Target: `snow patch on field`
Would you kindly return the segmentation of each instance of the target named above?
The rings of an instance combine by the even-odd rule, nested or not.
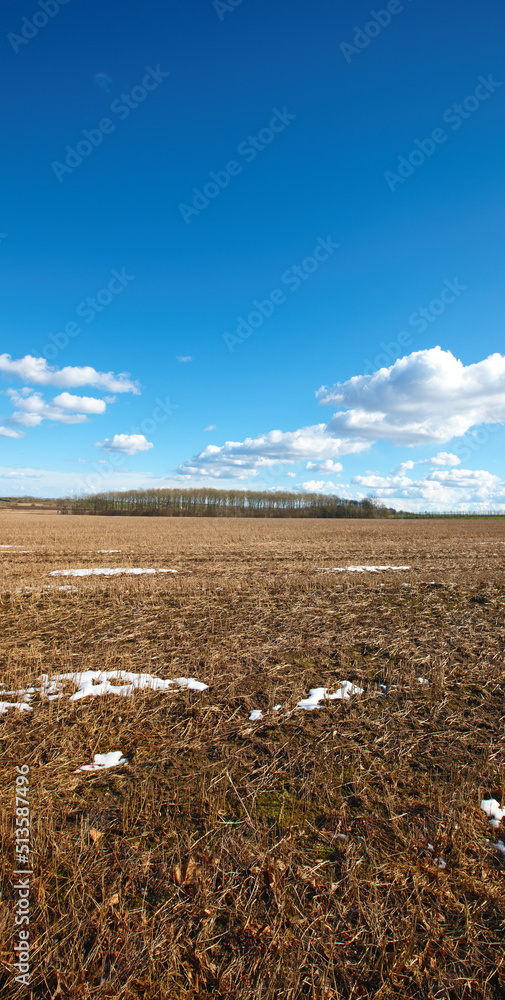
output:
[[[9,708],[16,708],[22,711],[32,711],[32,707],[25,702],[21,703],[7,702],[0,701],[0,714],[7,714]],[[11,692],[2,692],[7,694]]]
[[[139,690],[173,691],[179,687],[197,691],[208,690],[208,685],[193,678],[162,679],[146,673],[134,673],[121,670],[101,671],[91,671],[64,673],[50,677],[44,674],[35,681],[35,686],[15,691],[0,691],[0,695],[13,695],[22,696],[26,702],[35,694],[50,701],[60,698],[67,693],[66,688],[73,685],[75,689],[69,696],[69,701],[76,701],[91,696],[111,694],[129,697]],[[30,705],[0,702],[0,712],[5,713],[9,707],[17,707],[27,710]]]
[[[51,571],[48,575],[55,576],[67,576],[82,577],[96,575],[102,575],[111,576],[123,574],[134,575],[165,573],[177,574],[178,570],[172,569],[139,568],[129,567],[124,568],[92,568],[80,569],[58,570]]]
[[[324,704],[320,703],[329,700],[348,700],[352,695],[365,693],[363,689],[349,681],[345,680],[340,683],[340,689],[331,695],[325,687],[310,689],[308,697],[298,702],[295,708],[310,711],[317,709],[324,708]],[[254,710],[250,712],[249,721],[259,721],[264,718],[264,714],[259,710]],[[280,704],[276,704],[271,710],[272,713],[277,713],[284,707]],[[291,713],[292,710],[286,713],[285,717]]]
[[[137,690],[154,690],[163,691],[174,690],[174,686],[203,692],[209,686],[193,678],[180,678],[164,680],[155,676],[143,673],[135,673],[118,670],[110,671],[85,671],[81,673],[66,673],[50,677],[43,675],[39,679],[41,686],[40,692],[42,697],[52,700],[63,695],[66,684],[73,683],[77,690],[70,696],[69,700],[74,701],[91,696],[99,696],[107,694],[114,694],[126,697],[133,695]],[[111,683],[120,681],[124,683]]]
[[[309,690],[309,694],[307,698],[302,700],[297,704],[297,708],[309,711],[324,707],[320,702],[337,699],[348,700],[352,694],[362,694],[364,690],[348,681],[342,681],[340,684],[340,690],[333,694],[329,694],[327,689],[322,687]]]
[[[480,807],[486,814],[488,816],[489,824],[492,828],[498,829],[501,822],[505,815],[505,809],[501,808],[499,803],[496,799],[492,798],[490,799],[485,799],[481,800]]]
[[[391,570],[396,571],[406,571],[412,568],[408,566],[376,565],[351,565],[346,567],[324,568],[320,571],[337,572],[372,572],[387,571]]]
[[[128,759],[122,756],[121,750],[102,754],[94,754],[94,764],[83,765],[73,773],[77,773],[80,771],[88,771],[103,770],[114,767],[123,765],[128,763]]]

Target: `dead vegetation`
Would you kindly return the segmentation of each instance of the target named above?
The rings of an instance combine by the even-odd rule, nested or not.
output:
[[[505,857],[495,847],[505,830],[491,830],[479,804],[482,797],[504,798],[504,548],[501,522],[262,522],[25,517],[8,511],[0,516],[1,542],[30,552],[1,549],[2,682],[9,688],[25,687],[42,673],[118,668],[170,677],[193,676],[209,685],[208,691],[140,692],[131,698],[33,701],[33,712],[0,715],[3,802],[2,821],[1,983],[11,997],[74,998],[273,1000],[364,998],[428,1000],[500,1000],[505,994]],[[31,888],[32,975],[29,989],[13,982],[14,767],[22,762],[30,765],[34,875]],[[178,576],[62,578],[47,575],[55,568],[126,566],[178,568]],[[364,687],[364,695],[308,713],[295,708],[311,687],[335,689],[342,678]],[[130,763],[116,771],[73,773],[98,752],[121,750]],[[322,568],[361,563],[411,565],[404,573],[332,574]],[[265,713],[259,723],[248,720],[253,708]]]

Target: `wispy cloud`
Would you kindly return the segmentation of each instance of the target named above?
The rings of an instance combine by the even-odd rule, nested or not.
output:
[[[177,356],[177,360],[181,363],[188,363],[193,361],[195,359],[191,356]]]
[[[108,94],[111,94],[110,85],[113,82],[111,77],[107,73],[103,72],[98,72],[93,75],[93,78],[98,87],[103,90]]]
[[[17,439],[24,436],[23,432],[19,430],[15,430],[4,426],[0,426],[0,436],[13,439]]]
[[[215,430],[216,429],[216,425],[211,424],[204,428],[204,432],[210,432]]]

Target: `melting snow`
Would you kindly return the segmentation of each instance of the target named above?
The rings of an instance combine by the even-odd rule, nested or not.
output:
[[[251,721],[255,721],[260,720],[263,718],[263,713],[259,710],[252,710],[249,716],[249,720]]]
[[[22,695],[25,701],[29,701],[34,693],[48,700],[54,700],[66,694],[65,688],[69,683],[77,689],[68,697],[71,702],[90,696],[98,696],[108,694],[115,694],[125,697],[133,695],[137,690],[172,690],[176,687],[199,691],[207,690],[209,686],[193,678],[162,679],[146,673],[133,673],[120,670],[109,671],[88,671],[59,674],[52,677],[43,674],[35,682],[36,686],[14,691],[5,691],[0,689],[0,695]],[[0,702],[0,714],[6,712],[9,707],[16,707],[26,710],[30,708],[29,705]],[[124,681],[121,684],[110,683],[113,681]]]
[[[374,572],[392,570],[402,571],[409,570],[410,566],[372,565],[370,566],[364,565],[353,565],[345,567],[335,568],[327,571],[336,572]]]
[[[103,754],[94,754],[94,763],[92,764],[85,765],[77,769],[74,773],[81,771],[87,771],[102,770],[113,767],[120,766],[128,762],[127,758],[122,757],[121,751],[116,751]]]
[[[31,711],[32,707],[25,702],[21,703],[6,702],[0,701],[0,714],[7,714],[8,708],[16,708],[22,711]]]
[[[129,567],[125,568],[93,568],[81,569],[59,570],[51,571],[49,575],[54,576],[68,576],[81,577],[95,575],[105,575],[110,576],[122,574],[139,575],[144,574],[167,573],[177,574],[178,570],[170,569],[138,568]]]
[[[492,798],[490,799],[482,799],[480,805],[481,809],[485,812],[488,817],[490,826],[496,829],[500,826],[501,821],[505,816],[505,809],[501,808],[497,800]]]
[[[329,694],[327,689],[322,687],[320,688],[310,689],[308,698],[304,699],[297,704],[297,708],[303,709],[309,711],[323,707],[320,702],[326,700],[331,700],[340,699],[347,700],[353,694],[362,694],[364,689],[357,686],[348,681],[343,681],[339,691],[333,694]]]
[[[110,671],[87,671],[80,673],[68,673],[57,675],[51,679],[46,675],[41,675],[41,695],[51,700],[61,695],[66,682],[74,683],[77,689],[70,697],[71,702],[90,696],[98,696],[108,694],[117,694],[125,697],[130,696],[137,690],[170,690],[175,685],[181,688],[203,691],[209,686],[192,678],[182,678],[164,680],[155,676],[143,673],[133,673],[120,670]],[[111,684],[115,680],[121,680],[125,682],[121,685]]]

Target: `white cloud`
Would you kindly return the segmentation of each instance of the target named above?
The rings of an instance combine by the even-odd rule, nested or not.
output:
[[[100,447],[109,452],[117,452],[129,455],[133,455],[139,452],[146,451],[154,447],[152,443],[148,442],[144,435],[140,434],[115,434],[112,440],[106,439],[102,442],[97,442],[95,446]]]
[[[0,354],[0,372],[16,377],[24,382],[39,385],[48,385],[63,388],[75,388],[87,385],[97,388],[119,393],[128,392],[138,394],[140,390],[137,383],[131,380],[128,373],[121,373],[117,375],[112,372],[100,372],[89,366],[77,367],[67,366],[61,369],[48,364],[47,360],[41,357],[37,358],[29,355],[14,361],[8,353]]]
[[[373,475],[356,476],[352,479],[352,483],[368,490],[372,489],[382,499],[393,507],[411,510],[479,510],[500,509],[505,506],[505,484],[499,477],[485,470],[453,469],[433,469],[426,477],[416,480],[404,475],[391,474],[387,476]]]
[[[333,462],[330,458],[321,463],[307,462],[306,469],[309,470],[319,470],[320,473],[339,473],[343,471],[343,467],[341,463]]]
[[[177,356],[177,360],[182,363],[188,363],[193,361],[195,359],[191,356]]]
[[[227,442],[221,447],[210,445],[197,456],[179,468],[181,473],[196,476],[209,476],[215,478],[236,478],[243,479],[258,475],[259,469],[282,462],[294,463],[303,460],[332,458],[344,453],[358,452],[369,446],[368,443],[346,441],[333,437],[327,433],[325,424],[319,424],[291,432],[271,431],[256,438],[246,438],[244,442]]]
[[[7,393],[12,404],[17,408],[7,422],[16,426],[30,427],[37,426],[45,419],[67,424],[83,423],[88,420],[87,414],[103,414],[106,409],[106,401],[90,397],[77,397],[65,392],[56,397],[50,403],[43,400],[42,393],[24,389],[20,392],[14,389],[8,389]]]
[[[216,429],[216,425],[211,424],[204,428],[204,432],[210,432],[215,430]]]
[[[2,426],[0,426],[0,436],[9,438],[16,439],[23,437],[24,435],[22,431],[18,431],[13,429]]]
[[[447,452],[439,452],[433,459],[426,460],[426,464],[432,464],[440,466],[455,466],[461,464],[461,459],[457,455]]]
[[[288,472],[284,474],[286,478],[296,478],[296,473],[292,472]]]
[[[13,389],[8,389],[7,392],[12,404],[18,408],[6,422],[17,426],[30,427],[37,426],[45,419],[67,424],[74,424],[86,422],[88,418],[85,413],[71,413],[68,407],[64,408],[58,405],[54,405],[54,401],[50,403],[45,402],[40,392],[33,392],[29,395],[24,395]]]
[[[426,477],[426,481],[433,482],[437,482],[461,488],[466,488],[475,486],[484,487],[495,487],[500,481],[500,477],[485,470],[480,470],[452,469],[453,470],[435,471]]]
[[[485,423],[505,423],[505,356],[495,354],[483,361],[466,367],[449,352],[437,348],[415,352],[370,375],[354,377],[330,388],[323,387],[316,394],[322,404],[343,407],[327,422],[287,432],[276,430],[239,442],[226,442],[221,446],[209,446],[180,467],[179,473],[190,477],[235,478],[246,479],[257,475],[259,469],[281,462],[292,463],[304,460],[313,464],[307,467],[323,472],[338,471],[334,458],[368,449],[375,441],[388,440],[394,444],[412,446],[445,442],[455,436],[464,435],[470,428]],[[454,464],[456,458],[450,453],[439,453],[434,464]],[[398,471],[401,475],[413,466],[403,462]]]
[[[67,392],[64,392],[53,398],[52,404],[58,406],[64,410],[75,411],[80,413],[95,414],[103,414],[106,410],[106,404],[105,400],[92,397],[83,397],[73,395]]]
[[[437,347],[429,350],[418,351],[398,360],[388,368],[383,368],[371,375],[357,376],[330,388],[322,387],[316,394],[322,404],[344,408],[332,417],[327,426],[328,433],[366,442],[386,440],[399,445],[419,445],[446,441],[466,433],[471,427],[486,423],[501,423],[505,421],[505,357],[497,353],[480,362],[466,367],[449,352]]]
[[[330,481],[320,480],[309,480],[311,481],[306,481],[300,484],[305,491],[313,493],[339,493],[343,487]]]

